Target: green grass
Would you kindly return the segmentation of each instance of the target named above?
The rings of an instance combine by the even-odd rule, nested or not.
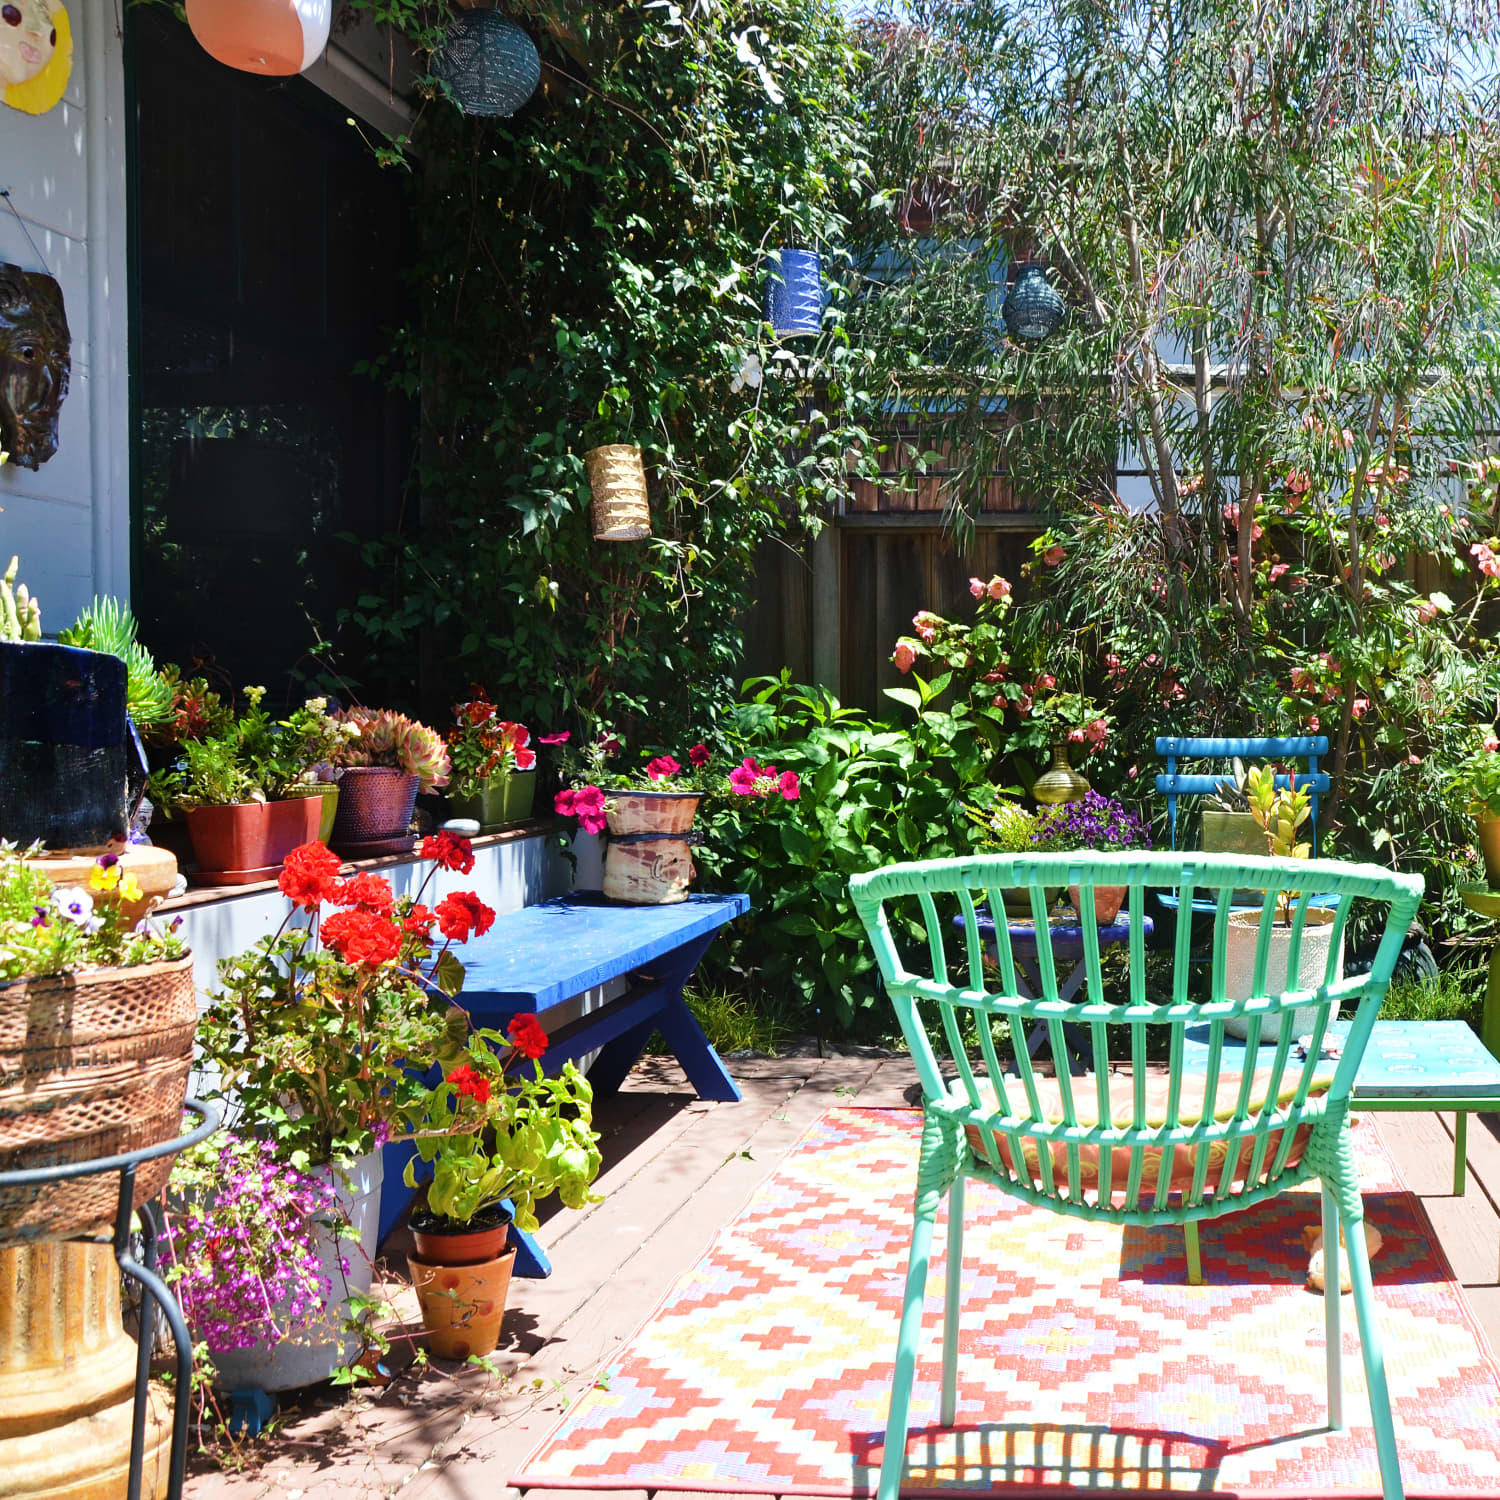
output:
[[[808,1028],[797,1025],[793,1010],[765,992],[747,993],[720,986],[688,986],[684,997],[711,1044],[721,1055],[742,1051],[754,1051],[774,1056],[783,1042],[804,1032]],[[665,1051],[665,1046],[657,1035],[648,1050]]]
[[[1477,1031],[1481,1020],[1486,984],[1486,969],[1476,965],[1457,965],[1441,972],[1436,979],[1418,982],[1394,982],[1380,1007],[1379,1018],[1383,1020],[1463,1020]]]

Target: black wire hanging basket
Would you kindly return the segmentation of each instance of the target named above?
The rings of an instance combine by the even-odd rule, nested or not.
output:
[[[1018,267],[1014,282],[1002,306],[1002,315],[1011,338],[1021,343],[1036,343],[1050,336],[1061,324],[1066,314],[1066,304],[1062,296],[1048,279],[1045,266],[1035,262],[1026,262]]]
[[[434,74],[447,84],[465,114],[493,117],[510,117],[532,97],[540,81],[541,65],[537,47],[528,33],[517,23],[489,8],[466,12],[449,27],[442,46],[433,58]]]

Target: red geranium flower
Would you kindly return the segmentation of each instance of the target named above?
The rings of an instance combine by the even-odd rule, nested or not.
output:
[[[482,1074],[478,1073],[468,1064],[464,1064],[448,1075],[446,1081],[454,1086],[458,1096],[472,1098],[481,1103],[489,1102],[491,1094],[491,1081]]]
[[[361,910],[336,912],[322,923],[322,941],[349,965],[376,968],[395,959],[400,951],[401,935],[399,929],[389,920],[375,913]]]
[[[451,941],[466,942],[471,934],[482,936],[489,930],[495,920],[495,912],[487,906],[472,892],[459,892],[446,897],[436,906],[435,914],[441,933]]]
[[[361,873],[344,880],[336,882],[327,893],[326,899],[336,905],[384,915],[390,914],[394,899],[390,883],[382,877],[367,873]]]
[[[523,1013],[513,1017],[507,1028],[507,1034],[513,1046],[520,1055],[532,1060],[540,1059],[546,1052],[548,1047],[547,1034],[533,1014]]]
[[[424,839],[420,848],[420,857],[436,861],[444,869],[466,874],[472,871],[475,862],[470,841],[458,834],[445,830]]]
[[[425,938],[429,937],[434,915],[430,909],[421,903],[416,903],[402,920],[403,930],[407,933]]]
[[[337,882],[342,861],[322,843],[315,841],[300,846],[287,855],[277,883],[283,894],[308,911],[315,911]]]

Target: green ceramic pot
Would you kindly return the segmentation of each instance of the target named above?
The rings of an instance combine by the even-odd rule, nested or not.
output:
[[[337,809],[339,793],[337,783],[313,783],[291,789],[287,794],[290,797],[321,797],[323,804],[318,839],[326,845],[330,839]]]
[[[491,832],[507,825],[523,821],[531,816],[535,796],[536,772],[510,770],[500,776],[487,779],[476,795],[467,797],[448,796],[450,816],[468,818],[478,821],[483,832]]]

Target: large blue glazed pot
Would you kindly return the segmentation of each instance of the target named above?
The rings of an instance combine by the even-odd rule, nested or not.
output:
[[[128,712],[125,662],[109,654],[48,643],[0,642],[0,837],[25,846],[39,840],[49,849],[88,849],[123,844],[144,786],[145,761]]]

